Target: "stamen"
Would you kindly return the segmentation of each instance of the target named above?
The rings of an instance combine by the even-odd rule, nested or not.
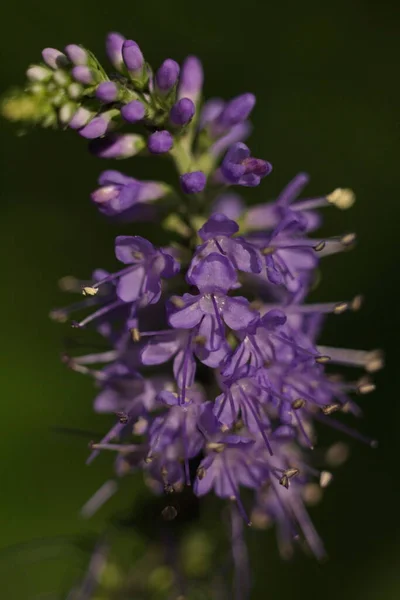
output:
[[[141,336],[140,332],[138,328],[132,328],[131,331],[132,338],[134,342],[139,342],[141,338]]]
[[[82,294],[85,296],[94,296],[98,293],[98,289],[94,287],[87,286],[82,288]]]
[[[326,196],[327,201],[332,204],[334,204],[338,209],[345,210],[353,206],[356,198],[354,192],[349,188],[337,188],[331,193]]]
[[[298,410],[304,407],[306,403],[305,399],[299,398],[295,400],[294,400],[291,405],[294,410]]]
[[[324,415],[330,415],[339,410],[342,408],[342,404],[338,403],[334,403],[320,407]]]
[[[88,447],[93,450],[106,450],[119,452],[124,453],[129,453],[137,451],[141,448],[137,445],[127,444],[123,444],[101,443],[95,443],[91,442]]]
[[[334,363],[350,366],[355,366],[364,367],[369,372],[374,372],[381,369],[383,366],[383,355],[380,350],[366,351],[340,348],[336,348],[324,346],[317,346],[317,350],[323,354],[326,352]]]

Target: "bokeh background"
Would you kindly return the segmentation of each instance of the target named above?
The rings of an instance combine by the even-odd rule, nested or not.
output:
[[[135,2],[90,0],[61,2],[20,0],[2,7],[0,79],[2,89],[23,82],[26,66],[39,58],[43,46],[61,47],[70,42],[82,43],[104,59],[104,35],[114,29],[138,41],[153,66],[169,56],[181,61],[190,52],[203,58],[206,74],[205,94],[229,97],[245,91],[255,92],[258,102],[253,118],[255,129],[250,142],[255,154],[272,161],[274,173],[249,195],[254,202],[272,198],[295,172],[306,169],[312,176],[310,195],[328,192],[339,186],[355,188],[358,200],[351,211],[343,213],[330,208],[325,212],[327,234],[356,230],[360,241],[355,251],[325,260],[322,282],[315,298],[342,300],[361,292],[367,297],[364,309],[356,314],[330,318],[323,341],[358,348],[384,347],[387,355],[387,368],[377,376],[378,391],[362,400],[366,415],[359,427],[380,441],[376,451],[351,440],[352,458],[338,473],[322,504],[311,511],[331,558],[323,566],[299,554],[289,564],[279,561],[273,532],[258,533],[253,549],[256,584],[252,598],[316,598],[350,600],[394,600],[400,597],[398,509],[399,505],[398,406],[398,324],[400,181],[399,156],[400,131],[398,66],[399,62],[400,9],[397,2],[356,0],[251,3],[235,0],[190,2],[186,0]],[[105,163],[90,157],[82,140],[72,133],[37,131],[19,138],[10,124],[1,122],[1,311],[0,547],[1,596],[13,600],[31,599],[29,582],[18,587],[15,581],[32,577],[35,569],[26,570],[24,556],[32,556],[26,542],[98,531],[114,510],[142,500],[135,482],[127,482],[123,493],[90,522],[79,517],[80,507],[111,473],[108,457],[85,467],[88,437],[55,432],[56,427],[75,428],[96,432],[104,431],[110,420],[93,415],[91,405],[94,392],[91,382],[61,366],[59,357],[70,330],[47,319],[50,309],[73,300],[59,291],[56,283],[62,275],[88,276],[95,266],[113,267],[113,239],[117,233],[131,233],[135,229],[110,227],[96,212],[88,198]],[[118,167],[138,177],[172,177],[167,163],[136,158]],[[54,566],[40,576],[51,578],[56,570]]]

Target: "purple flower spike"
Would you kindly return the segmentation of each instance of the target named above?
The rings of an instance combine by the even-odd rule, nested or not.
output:
[[[106,52],[109,59],[111,63],[116,70],[120,71],[123,66],[122,48],[125,41],[125,37],[120,34],[116,32],[112,32],[107,35],[106,40]]]
[[[144,64],[144,60],[143,55],[137,43],[132,40],[127,40],[123,42],[122,51],[122,56],[126,67],[131,74],[135,76],[140,75],[142,71]]]
[[[95,139],[100,137],[104,135],[108,128],[110,120],[105,115],[101,115],[94,118],[85,126],[79,132],[79,134],[87,139]]]
[[[252,187],[259,185],[261,179],[271,172],[272,166],[266,161],[251,157],[249,148],[244,143],[238,142],[229,149],[224,158],[221,167],[222,174],[228,182],[245,186]]]
[[[180,98],[186,97],[192,100],[196,104],[200,97],[203,85],[203,81],[204,77],[202,65],[199,59],[194,56],[188,56],[185,60],[182,66],[178,96]]]
[[[90,148],[91,152],[97,156],[103,158],[115,158],[119,159],[132,157],[139,153],[145,146],[145,142],[143,137],[135,134],[113,134],[101,139],[95,140],[91,143]]]
[[[117,99],[118,95],[118,87],[114,82],[108,81],[109,82],[104,82],[100,84],[97,88],[96,93],[96,97],[102,102],[106,104],[113,102]]]
[[[189,194],[195,193],[199,193],[204,190],[207,181],[206,176],[202,171],[197,171],[183,174],[180,178],[181,187],[184,193]]]
[[[135,123],[141,121],[145,116],[145,107],[141,102],[137,100],[133,100],[121,108],[121,115],[127,122],[131,123]]]
[[[189,123],[192,119],[195,113],[195,106],[192,100],[188,98],[182,98],[171,108],[170,115],[170,121],[175,125],[179,126],[183,126]]]
[[[149,136],[148,141],[148,147],[149,151],[153,154],[160,154],[168,152],[172,148],[173,144],[173,139],[171,134],[165,130],[161,130],[163,131],[158,131]]]
[[[63,53],[56,49],[52,48],[45,48],[42,52],[42,56],[44,61],[47,65],[53,69],[56,69],[64,67],[68,64],[68,59]]]
[[[72,70],[72,76],[76,81],[85,85],[93,85],[96,81],[93,73],[88,67],[83,65],[78,65],[80,66],[75,66]]]
[[[88,61],[88,54],[85,49],[78,45],[74,44],[70,44],[65,47],[65,52],[72,63],[77,66],[82,66],[87,65]]]
[[[250,114],[255,104],[256,100],[255,96],[251,93],[247,93],[230,100],[218,118],[218,123],[225,128],[231,127],[246,120]]]
[[[162,93],[166,93],[170,91],[175,85],[178,79],[180,70],[179,64],[175,61],[171,59],[166,59],[162,64],[156,73],[155,78],[156,86],[158,90]]]

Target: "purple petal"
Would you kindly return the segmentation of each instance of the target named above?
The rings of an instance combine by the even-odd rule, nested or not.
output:
[[[225,322],[228,326],[235,331],[245,329],[256,320],[257,320],[259,316],[257,312],[251,309],[248,300],[242,297],[226,297],[222,310],[222,315]]]
[[[131,271],[124,275],[120,277],[117,287],[117,294],[120,299],[124,302],[132,302],[136,300],[140,297],[142,288],[143,281],[146,275],[145,270],[143,266],[137,266]]]
[[[239,229],[238,225],[223,214],[219,213],[214,213],[202,227],[198,233],[199,235],[204,241],[209,240],[218,236],[226,236],[230,237],[237,233]]]
[[[216,292],[220,291],[224,292],[230,289],[236,284],[237,280],[236,272],[231,263],[226,257],[216,253],[210,253],[195,266],[187,276],[187,281],[192,284],[197,286],[200,290],[206,293]]]

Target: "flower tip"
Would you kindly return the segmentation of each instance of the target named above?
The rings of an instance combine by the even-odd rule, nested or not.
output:
[[[181,187],[184,193],[189,194],[195,193],[199,193],[203,191],[206,185],[206,175],[201,171],[196,171],[183,174],[180,178]]]
[[[349,188],[336,188],[334,191],[326,196],[327,201],[343,211],[353,206],[355,202],[356,198],[355,193]]]

